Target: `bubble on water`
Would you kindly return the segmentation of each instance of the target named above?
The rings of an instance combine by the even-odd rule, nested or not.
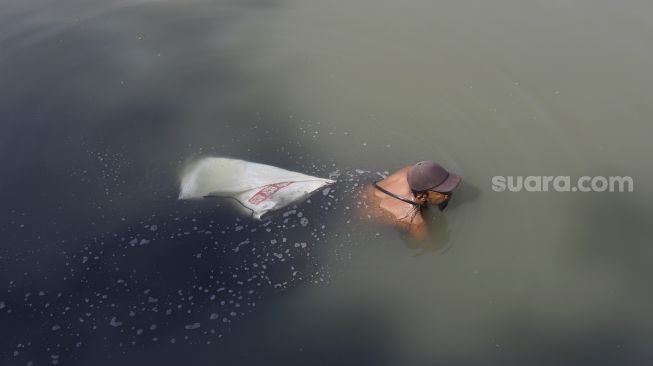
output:
[[[307,218],[303,217],[300,220],[300,222],[301,226],[306,227],[308,225],[309,221]]]
[[[244,245],[249,244],[250,242],[249,240],[245,240],[241,242],[237,244],[238,245],[234,248],[233,249],[234,252],[238,252],[241,246]]]
[[[296,210],[290,210],[285,212],[281,215],[285,218],[296,213]]]
[[[117,317],[113,317],[110,322],[109,324],[113,327],[118,327],[122,325],[122,322],[119,322],[117,319]]]
[[[185,329],[190,330],[196,329],[200,327],[200,323],[196,322],[197,323],[190,324],[185,326]]]
[[[4,301],[0,301],[0,309],[1,309],[5,308],[5,304]]]
[[[148,303],[154,303],[158,302],[158,299],[157,299],[153,297],[148,297]]]
[[[219,315],[216,313],[212,313],[210,316],[210,320],[215,320],[219,318]]]
[[[61,329],[61,326],[59,325],[53,325],[51,329],[53,330],[51,331],[56,331]]]
[[[157,225],[152,225],[150,228],[151,231],[157,231],[158,227]]]

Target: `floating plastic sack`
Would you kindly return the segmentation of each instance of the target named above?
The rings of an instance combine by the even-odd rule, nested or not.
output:
[[[319,189],[336,182],[335,181],[307,175],[267,165],[249,162],[241,160],[224,158],[204,158],[191,164],[182,177],[179,199],[189,199],[209,197],[222,197],[235,199],[240,205],[243,212],[257,219],[261,219],[268,212],[280,209],[293,203],[303,200]]]

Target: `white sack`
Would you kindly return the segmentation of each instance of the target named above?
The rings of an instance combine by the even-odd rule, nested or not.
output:
[[[190,165],[182,176],[179,199],[188,199],[208,197],[224,197],[236,199],[247,214],[251,214],[254,218],[259,219],[268,212],[279,209],[308,197],[315,191],[323,187],[335,183],[335,181],[311,176],[271,166],[234,159],[209,157],[196,161]]]

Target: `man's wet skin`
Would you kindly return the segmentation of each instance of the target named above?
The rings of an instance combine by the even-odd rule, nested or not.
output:
[[[422,209],[428,205],[437,205],[442,209],[451,197],[451,193],[443,193],[431,190],[416,192],[410,187],[408,176],[409,172],[413,166],[406,166],[395,172],[386,178],[376,183],[377,187],[372,184],[367,185],[362,193],[363,197],[360,213],[363,217],[398,227],[409,231],[412,237],[419,240],[425,239],[428,233],[428,229],[422,215]]]

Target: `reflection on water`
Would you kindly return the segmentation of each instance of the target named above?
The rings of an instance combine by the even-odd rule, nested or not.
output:
[[[650,277],[651,172],[648,168],[651,104],[650,2],[627,0],[618,7],[604,2],[518,1],[403,2],[285,1],[29,1],[3,3],[0,15],[0,202],[0,319],[2,364],[191,364],[485,364],[606,364],[650,364],[653,320],[648,311],[653,301],[645,279]],[[241,158],[319,176],[340,173],[336,188],[262,223],[236,218],[217,202],[177,202],[179,171],[188,160],[207,155]],[[363,225],[350,214],[356,192],[377,174],[431,158],[463,176],[465,182],[444,213],[430,212],[431,238],[418,246],[393,229]],[[493,175],[630,175],[635,181],[635,193],[493,193],[489,186]]]

